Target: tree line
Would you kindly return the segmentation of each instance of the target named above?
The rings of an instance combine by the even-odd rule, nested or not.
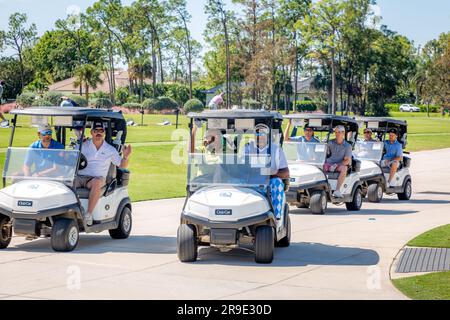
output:
[[[0,77],[7,81],[6,93],[13,99],[24,90],[44,93],[51,83],[73,77],[80,94],[89,98],[89,87],[94,88],[102,81],[100,75],[105,74],[109,90],[106,94],[114,104],[125,95],[135,102],[158,97],[161,85],[172,83],[184,85],[191,100],[200,89],[223,85],[226,107],[250,101],[257,105],[289,111],[295,108],[300,98],[297,94],[299,78],[314,78],[308,99],[325,102],[327,112],[335,112],[382,115],[386,112],[385,104],[390,102],[431,103],[450,108],[450,31],[420,47],[416,47],[411,40],[380,24],[381,17],[374,15],[375,0],[321,0],[314,3],[310,0],[232,0],[236,6],[229,8],[224,0],[207,0],[204,9],[208,19],[204,37],[208,50],[201,57],[202,47],[192,36],[189,27],[191,16],[187,9],[186,0],[137,0],[127,7],[118,0],[99,0],[81,14],[74,14],[57,21],[53,30],[48,31],[38,38],[35,25],[28,22],[25,14],[15,13],[10,16],[8,29],[0,32],[0,52],[7,48],[13,55],[0,57]],[[115,88],[115,71],[120,64],[125,64],[129,72],[127,88]],[[146,84],[144,79],[151,79],[151,84]]]

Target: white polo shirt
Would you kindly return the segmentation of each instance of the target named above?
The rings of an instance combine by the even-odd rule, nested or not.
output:
[[[105,141],[104,141],[102,145],[98,150],[91,139],[87,141],[82,144],[82,153],[86,158],[88,163],[87,167],[83,170],[79,170],[79,175],[93,177],[101,177],[106,178],[111,164],[112,163],[117,166],[120,166],[122,159],[117,150],[112,146]]]
[[[272,143],[271,162],[271,175],[276,175],[279,170],[283,169],[288,168],[288,163],[285,155],[283,150],[276,144]],[[245,146],[245,154],[249,155],[250,154],[268,154],[268,146],[260,150],[253,141]]]

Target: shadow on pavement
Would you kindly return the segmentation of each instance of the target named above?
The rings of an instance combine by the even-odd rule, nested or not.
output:
[[[176,237],[168,237],[144,235],[135,235],[123,240],[114,240],[108,235],[94,235],[80,234],[80,237],[78,245],[75,250],[67,254],[84,254],[119,253],[175,254],[176,252]],[[53,251],[50,241],[50,238],[41,238],[32,241],[12,246],[6,250],[11,251],[42,252],[51,253],[60,254]]]
[[[260,267],[292,267],[313,265],[324,266],[370,266],[378,264],[379,260],[379,256],[377,252],[373,250],[360,248],[335,246],[318,243],[303,243],[291,243],[290,247],[286,248],[275,248],[274,261],[270,264],[256,264],[254,260],[254,254],[251,250],[239,249],[234,249],[229,252],[221,252],[215,248],[204,247],[199,249],[199,260],[193,264],[212,264]]]
[[[364,209],[364,207],[359,211],[348,211],[343,205],[343,208],[335,207],[328,208],[325,215],[334,216],[362,215],[400,215],[413,214],[419,211],[413,210],[402,210],[380,209]],[[291,209],[290,212],[291,215],[313,215],[309,209]]]
[[[427,194],[442,195],[450,195],[450,192],[446,192],[432,191],[426,191],[424,192],[419,192],[416,194]]]
[[[387,203],[409,204],[407,203],[416,204],[450,204],[450,202],[449,200],[445,200],[425,199],[411,199],[406,201],[402,201],[393,198],[391,199],[387,198],[389,199],[383,199],[382,202]]]

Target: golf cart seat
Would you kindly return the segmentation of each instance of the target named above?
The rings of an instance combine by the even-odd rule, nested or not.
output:
[[[397,170],[399,171],[404,168],[409,168],[411,163],[411,158],[404,156],[402,161],[400,161],[399,168]],[[384,173],[390,173],[390,168],[388,167],[382,167],[383,174]]]
[[[117,179],[116,181],[117,171],[117,167],[113,164],[111,163],[106,179],[106,183],[104,187],[103,188],[105,191],[104,196],[107,196],[113,192],[117,185]],[[89,198],[90,190],[86,188],[79,188],[75,191],[80,199],[87,199]]]
[[[361,166],[361,161],[353,157],[352,158],[352,162],[351,166],[348,167],[347,176],[348,176],[352,173],[356,172],[360,172]],[[339,177],[340,172],[327,172],[326,174],[327,178],[333,180],[337,180]]]

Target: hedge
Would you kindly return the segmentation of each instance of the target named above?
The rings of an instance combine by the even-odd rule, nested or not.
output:
[[[200,112],[204,110],[204,106],[202,102],[200,100],[196,99],[193,99],[189,100],[185,103],[184,108],[185,113],[194,112]]]
[[[149,100],[145,105],[146,108],[150,110],[160,111],[166,109],[175,109],[179,108],[177,103],[174,99],[167,97],[160,97],[156,99],[149,99]]]
[[[393,104],[385,104],[385,106],[388,110],[390,112],[400,112],[400,110],[399,109],[402,104],[397,104],[391,103]],[[432,113],[439,113],[441,108],[441,107],[434,105],[430,105],[429,108],[429,112]],[[414,103],[414,106],[416,106],[420,108],[420,112],[422,112],[426,113],[427,111],[427,105],[415,105]]]
[[[84,97],[77,95],[69,95],[68,97],[72,100],[76,102],[79,106],[80,107],[86,107],[88,106],[88,102]]]
[[[52,102],[48,100],[41,98],[33,101],[32,106],[35,107],[44,107],[53,106]]]
[[[144,106],[139,103],[135,103],[127,102],[129,103],[125,103],[121,106],[127,108],[131,110],[139,110]]]
[[[96,108],[108,109],[112,108],[113,105],[110,99],[104,98],[99,98],[94,100],[93,101],[93,106]]]
[[[257,110],[262,108],[262,103],[253,99],[243,99],[242,102],[243,107],[246,109]]]
[[[17,105],[18,105],[25,108],[27,107],[31,107],[35,100],[35,94],[30,92],[23,92],[22,94],[17,97],[16,101]]]
[[[50,102],[52,106],[59,106],[61,103],[61,98],[63,95],[62,93],[58,92],[48,91],[50,92],[45,93],[43,97],[43,99],[48,101]]]

